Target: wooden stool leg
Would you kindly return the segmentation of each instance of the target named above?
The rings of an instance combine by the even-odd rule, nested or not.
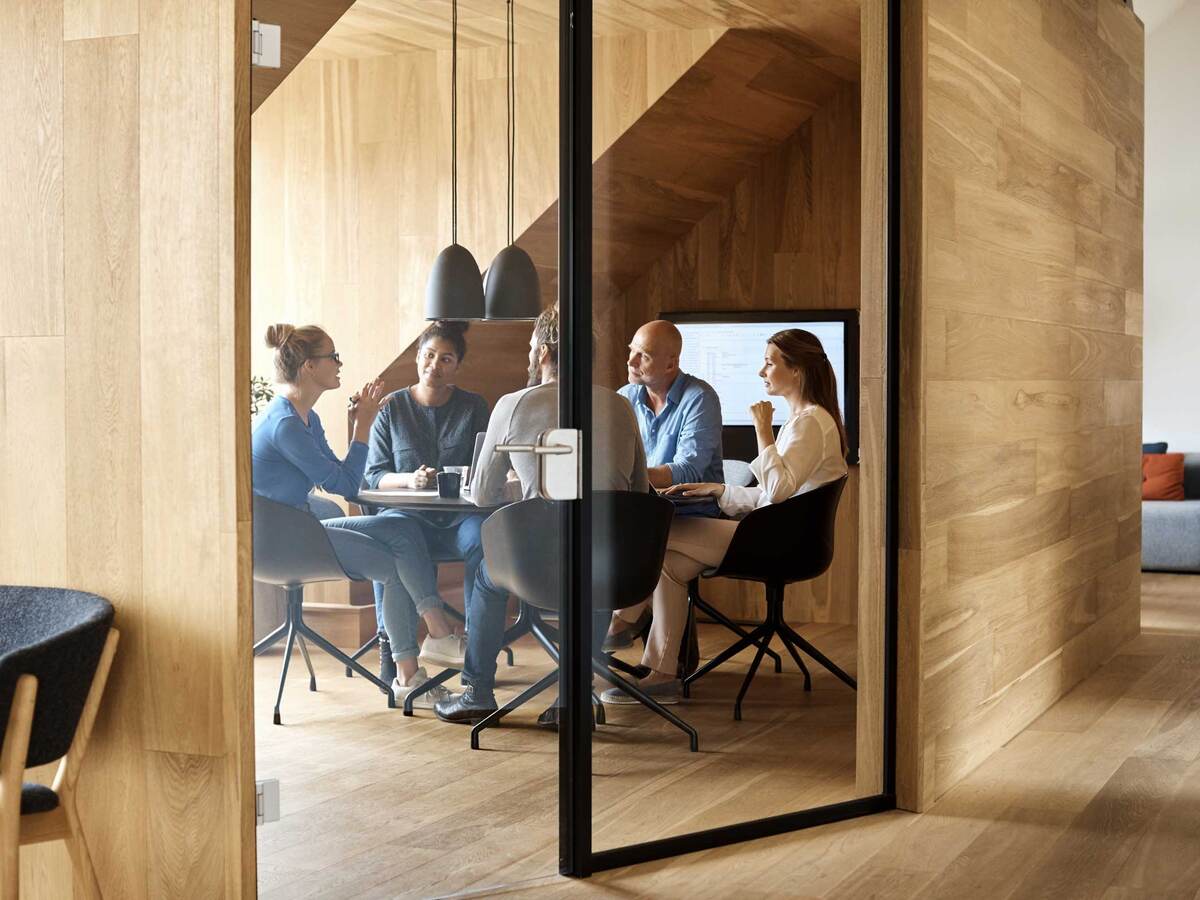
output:
[[[66,839],[66,845],[72,861],[77,883],[83,887],[86,897],[90,900],[102,900],[102,895],[94,867],[77,812],[73,793],[64,805],[64,811],[71,834]]]
[[[21,824],[20,807],[23,775],[28,752],[38,681],[33,675],[25,674],[19,677],[14,691],[2,747],[0,751],[0,900],[19,900],[19,853]]]

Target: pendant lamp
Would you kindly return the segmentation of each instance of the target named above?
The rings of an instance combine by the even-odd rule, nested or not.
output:
[[[452,89],[451,98],[452,126],[451,130],[452,158],[452,244],[440,252],[435,260],[427,283],[425,303],[425,319],[430,320],[449,319],[466,320],[483,318],[485,309],[482,280],[478,264],[470,251],[457,243],[457,27],[458,21],[457,0],[452,1]]]
[[[540,311],[540,284],[536,268],[528,253],[514,244],[514,199],[516,120],[515,57],[515,21],[513,0],[507,0],[507,159],[507,200],[506,245],[495,258],[484,276],[485,311],[487,319],[508,320],[535,319]]]

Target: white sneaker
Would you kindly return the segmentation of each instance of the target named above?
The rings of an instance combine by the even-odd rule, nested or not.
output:
[[[391,687],[398,706],[402,705],[408,694],[429,680],[425,668],[419,667],[406,685],[402,684],[397,676],[393,681]],[[416,697],[413,704],[415,708],[431,709],[436,702],[449,698],[450,692],[442,686],[438,685]]]
[[[464,636],[450,635],[442,638],[426,637],[421,646],[420,653],[420,658],[423,662],[435,664],[445,667],[460,669],[464,666],[466,640]]]

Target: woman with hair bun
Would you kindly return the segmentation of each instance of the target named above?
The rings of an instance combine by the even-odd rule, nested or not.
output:
[[[317,507],[321,504],[336,508],[334,504],[308,496],[313,487],[350,499],[359,493],[367,464],[369,435],[384,399],[383,383],[376,378],[352,396],[352,438],[345,458],[340,460],[330,447],[314,405],[324,392],[340,387],[341,359],[331,338],[318,326],[295,327],[289,324],[275,324],[266,329],[266,344],[275,350],[274,362],[280,391],[258,419],[252,438],[252,475],[254,492],[271,500],[308,510],[322,519],[337,557],[349,574],[376,582],[384,628],[389,633],[406,634],[419,608],[432,636],[450,639],[453,631],[442,609],[435,578],[428,577],[423,568],[408,565],[427,553],[419,529],[408,523],[371,516],[325,518]],[[415,658],[407,684],[391,685],[398,699],[417,686]],[[424,701],[429,705],[437,698],[432,691]]]
[[[660,580],[651,599],[653,618],[641,664],[651,672],[639,681],[640,688],[663,703],[678,703],[683,689],[675,671],[687,618],[687,584],[705,570],[720,565],[741,519],[757,508],[781,502],[847,475],[847,440],[837,399],[836,376],[819,340],[810,331],[788,328],[769,337],[759,375],[769,396],[781,396],[788,404],[789,416],[776,435],[773,428],[774,405],[767,399],[751,406],[759,453],[750,466],[759,483],[751,488],[717,483],[688,483],[671,486],[665,493],[694,497],[714,496],[726,518],[677,517],[673,522]],[[614,614],[607,643],[621,645],[646,605],[642,603]],[[627,695],[613,689],[603,692],[604,703],[628,703]]]
[[[467,351],[466,322],[434,321],[423,332],[417,341],[416,383],[390,394],[372,428],[364,483],[371,489],[426,489],[436,486],[436,472],[444,466],[470,466],[477,432],[486,432],[489,415],[487,400],[454,384]],[[480,529],[486,514],[427,512],[387,509],[380,511],[379,518],[411,526],[421,547],[409,562],[410,568],[420,568],[428,579],[437,581],[433,555],[465,560],[465,591],[470,592],[482,555]],[[407,624],[385,629],[391,642],[390,656],[398,668],[397,683],[403,688],[408,678],[425,672],[418,666],[418,657],[428,662],[461,669],[465,648],[461,636],[441,637],[431,634],[418,650],[416,616],[411,614]],[[381,664],[386,670],[389,654],[381,646]],[[433,700],[446,696],[443,690]],[[435,692],[421,696],[422,701]]]

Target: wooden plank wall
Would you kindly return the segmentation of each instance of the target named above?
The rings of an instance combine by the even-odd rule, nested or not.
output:
[[[907,493],[905,544],[907,606],[919,591],[921,620],[913,625],[905,658],[920,675],[905,686],[920,697],[905,726],[920,733],[906,803],[918,806],[939,796],[1101,663],[1139,628],[1143,87],[1142,25],[1119,0],[925,0],[908,54],[919,60],[920,106],[910,112],[919,128],[920,194],[907,248],[920,254],[909,269],[915,313],[906,347],[915,351],[904,418],[907,469],[922,487]]]
[[[106,897],[247,896],[254,892],[253,776],[248,624],[250,520],[247,430],[244,421],[248,367],[248,67],[249,3],[243,0],[64,3],[0,3],[0,66],[6,87],[0,100],[0,168],[4,181],[0,218],[0,500],[0,582],[69,586],[97,592],[113,600],[123,636],[81,779],[81,817]],[[74,894],[69,860],[61,842],[22,850],[24,897],[69,898]]]
[[[329,329],[346,361],[342,391],[326,393],[316,409],[326,422],[340,420],[349,392],[387,368],[423,328],[424,285],[433,259],[450,238],[450,180],[449,53],[426,51],[357,58],[307,58],[253,115],[253,372],[271,377],[271,354],[261,338],[272,321],[317,322]],[[505,216],[505,90],[503,45],[459,51],[459,242],[470,249],[483,268],[503,245]],[[596,40],[595,155],[599,155],[646,110],[723,32],[722,28],[649,33],[632,32]],[[554,202],[558,193],[558,44],[551,42],[518,45],[518,145],[515,232],[518,236]],[[344,452],[346,436],[338,428],[328,433],[335,450]]]
[[[859,85],[848,83],[776,150],[764,156],[762,163],[628,290],[596,298],[597,319],[609,318],[605,306],[623,327],[609,331],[605,354],[607,381],[614,385],[623,384],[627,342],[639,326],[665,310],[830,308],[857,309],[860,304]],[[792,621],[857,622],[859,495],[859,468],[854,466],[838,515],[837,553],[831,571],[813,582],[789,586],[786,611]],[[703,592],[735,617],[753,620],[762,615],[762,589],[756,584],[721,580],[706,584]]]

